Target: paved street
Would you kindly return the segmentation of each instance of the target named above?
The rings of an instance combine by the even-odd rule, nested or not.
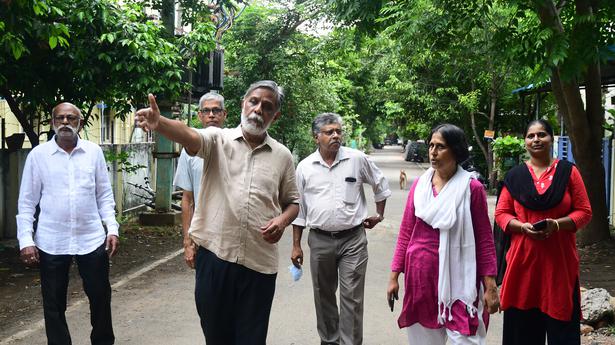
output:
[[[204,343],[193,301],[194,275],[184,264],[181,255],[175,257],[142,274],[135,273],[133,278],[114,283],[113,308],[117,344],[178,345],[191,345]],[[389,180],[393,195],[388,201],[384,221],[368,233],[370,258],[368,267],[364,323],[364,345],[384,345],[407,344],[405,332],[398,328],[396,321],[400,308],[399,301],[395,307],[395,313],[389,311],[385,296],[390,263],[403,210],[408,192],[399,190],[398,178],[400,169],[405,169],[410,181],[421,173],[423,168],[416,164],[403,161],[400,146],[388,146],[372,155],[374,161],[384,172]],[[299,282],[293,283],[288,270],[292,236],[289,228],[280,243],[280,266],[267,343],[275,345],[308,345],[320,343],[315,327],[316,323],[309,272],[309,264],[305,266],[304,276]],[[89,317],[87,301],[76,301],[67,313],[74,345],[89,344]],[[23,326],[22,334],[14,339],[0,340],[0,344],[25,344],[30,345],[47,344],[41,322]],[[487,344],[500,344],[501,330],[501,316],[492,318]],[[307,257],[309,253],[304,234],[304,250]],[[489,198],[491,214],[494,206],[494,198]],[[371,190],[366,188],[368,199],[373,201]],[[373,213],[374,205],[369,201]]]

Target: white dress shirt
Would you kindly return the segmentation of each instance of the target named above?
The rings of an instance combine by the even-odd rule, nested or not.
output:
[[[118,235],[119,225],[115,218],[115,204],[103,152],[99,146],[91,142],[79,139],[70,155],[57,145],[55,138],[32,149],[27,158],[23,171],[18,204],[17,226],[20,249],[35,245],[44,252],[55,255],[81,255],[90,253],[103,244],[107,236],[102,224],[104,220],[109,235]],[[37,204],[40,204],[40,213],[38,219],[37,231],[33,234],[34,215]]]
[[[300,195],[300,210],[297,218],[293,221],[293,225],[305,227],[316,228],[327,231],[339,231],[349,229],[361,224],[367,217],[367,208],[365,194],[363,188],[364,183],[371,185],[374,193],[375,202],[383,201],[391,195],[387,180],[377,166],[361,151],[341,146],[335,160],[330,167],[325,163],[318,150],[300,162],[296,171],[297,184]]]

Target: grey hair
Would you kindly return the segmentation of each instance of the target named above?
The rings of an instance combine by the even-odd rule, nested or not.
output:
[[[69,105],[73,107],[77,112],[81,120],[82,118],[83,120],[83,116],[81,111],[78,107],[73,104],[69,102],[62,102],[53,107],[52,112],[52,116],[56,115],[56,110],[59,106],[64,105]]]
[[[320,114],[316,116],[312,123],[312,131],[313,135],[319,134],[322,127],[326,125],[333,124],[338,124],[343,127],[343,120],[341,116],[335,113],[326,112]]]
[[[275,107],[276,105],[276,112],[280,110],[282,102],[284,95],[283,89],[274,81],[268,80],[260,80],[250,85],[243,97],[245,99],[255,90],[259,88],[265,88],[271,90],[274,94],[276,102]]]
[[[208,92],[201,97],[199,101],[199,108],[201,108],[203,104],[204,103],[211,100],[219,102],[223,110],[225,109],[224,102],[224,97],[218,93],[214,92]]]

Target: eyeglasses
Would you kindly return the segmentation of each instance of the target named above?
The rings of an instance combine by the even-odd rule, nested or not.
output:
[[[54,121],[58,123],[61,123],[65,121],[66,120],[69,122],[74,122],[78,120],[79,118],[79,116],[75,115],[55,115],[53,118]]]
[[[210,112],[214,114],[213,115],[217,116],[223,113],[223,109],[219,108],[201,108],[199,111],[205,115],[209,114]]]
[[[331,136],[335,133],[339,136],[341,136],[343,133],[342,129],[332,129],[328,130],[319,132],[327,136]]]

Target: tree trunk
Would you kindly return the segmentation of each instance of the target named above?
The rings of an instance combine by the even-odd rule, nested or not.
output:
[[[7,102],[12,112],[18,120],[30,142],[33,148],[39,144],[39,140],[38,133],[36,133],[32,124],[28,119],[28,118],[21,110],[18,104],[13,97],[9,90],[2,88],[0,92]]]
[[[488,152],[487,161],[489,168],[489,181],[491,188],[496,188],[496,170],[494,164],[495,164],[493,154],[493,147],[489,143],[488,148]],[[494,125],[496,112],[497,96],[494,91],[491,95],[491,100],[489,120],[489,130],[494,131]]]
[[[593,215],[591,221],[584,230],[579,232],[577,237],[580,244],[587,244],[609,239],[610,235],[608,220],[608,212],[606,204],[605,175],[601,155],[603,133],[602,124],[604,120],[600,83],[600,62],[596,59],[589,64],[585,77],[586,83],[586,106],[584,107],[577,78],[562,80],[560,67],[568,62],[564,61],[561,65],[552,67],[551,72],[552,87],[559,109],[564,116],[564,120],[567,127],[572,144],[573,152],[579,170],[583,178],[592,208]],[[563,35],[564,31],[558,13],[552,1],[541,2],[542,6],[537,9],[542,24],[554,30],[557,35]],[[577,15],[589,15],[592,10],[588,2],[577,1]],[[592,45],[592,40],[589,38],[581,41]]]

